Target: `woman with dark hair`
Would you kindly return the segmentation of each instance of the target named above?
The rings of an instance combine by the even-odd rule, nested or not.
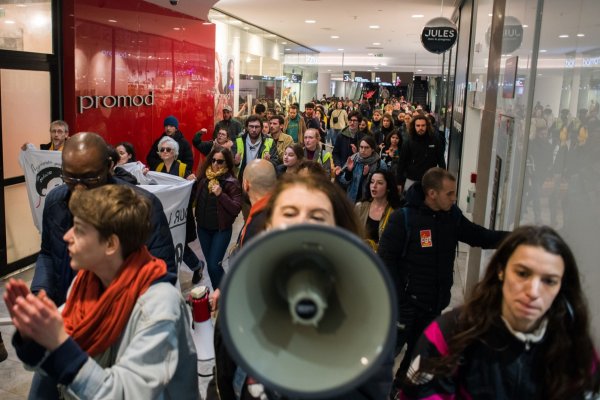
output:
[[[373,136],[369,128],[369,121],[367,118],[363,118],[361,122],[359,124],[359,131],[362,135],[367,136]]]
[[[445,397],[511,399],[584,399],[600,393],[600,364],[589,331],[589,316],[574,256],[568,246],[556,232],[548,227],[525,226],[516,230],[504,240],[490,261],[483,279],[476,287],[464,306],[441,316],[425,330],[413,355],[412,363],[402,388],[402,399],[440,398]]]
[[[402,138],[400,133],[396,129],[387,135],[383,143],[382,142],[383,147],[381,153],[381,157],[388,167],[389,170],[394,172],[395,177],[396,172],[400,154],[400,150],[402,147]]]
[[[364,201],[356,203],[355,210],[356,214],[364,229],[364,234],[363,238],[376,252],[378,245],[380,236],[386,226],[391,213],[400,206],[401,201],[397,191],[395,178],[391,171],[384,171],[382,170],[371,173],[369,179],[369,189],[365,195]]]
[[[127,163],[136,161],[135,150],[133,144],[126,142],[119,142],[115,148],[119,156],[119,160],[117,164],[120,165]]]
[[[379,155],[376,151],[376,144],[374,139],[370,136],[366,136],[361,138],[358,151],[348,158],[339,176],[339,181],[343,186],[347,188],[347,193],[350,200],[354,203],[363,199],[367,185],[367,176],[374,171],[383,170],[387,170],[386,164],[380,159]]]
[[[387,113],[383,115],[382,120],[380,134],[375,138],[378,145],[383,144],[386,138],[393,132],[398,131],[395,127],[392,114]]]
[[[239,180],[234,177],[233,170],[234,166],[232,154],[228,149],[215,145],[198,170],[196,185],[194,197],[196,202],[195,215],[199,240],[202,248],[213,289],[218,288],[224,272],[220,265],[232,235],[232,226],[241,209],[241,186]]]
[[[286,173],[296,173],[298,169],[299,164],[304,158],[304,151],[303,147],[299,144],[292,144],[287,146],[284,150],[283,157],[283,163],[276,167],[276,173],[278,177]]]

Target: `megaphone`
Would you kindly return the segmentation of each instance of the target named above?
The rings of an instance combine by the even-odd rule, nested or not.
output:
[[[379,257],[357,237],[342,229],[310,224],[293,226],[283,230],[274,230],[254,239],[237,254],[223,282],[219,315],[223,339],[231,356],[246,373],[270,389],[290,398],[323,398],[340,396],[365,382],[393,352],[395,344],[396,297],[391,279]]]

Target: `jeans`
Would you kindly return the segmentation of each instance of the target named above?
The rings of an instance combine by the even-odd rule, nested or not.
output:
[[[222,261],[230,241],[232,234],[232,226],[222,231],[202,228],[198,226],[198,237],[206,260],[207,270],[212,284],[213,290],[217,289],[224,274],[224,271],[220,263]]]

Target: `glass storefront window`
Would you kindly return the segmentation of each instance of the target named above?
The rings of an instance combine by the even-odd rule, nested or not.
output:
[[[52,22],[51,1],[45,1],[41,0],[37,2],[21,1],[5,2],[0,3],[0,49],[6,50],[21,51],[40,53],[53,53],[52,42]]]
[[[226,104],[237,110],[243,110],[244,114],[250,113],[253,105],[260,102],[281,112],[286,110],[291,102],[298,102],[302,104],[310,100],[316,95],[317,79],[316,52],[289,41],[213,9],[209,14],[209,19],[216,27],[215,59],[217,80],[227,81],[226,90],[215,89],[215,119],[220,120],[222,107]],[[250,100],[253,104],[249,107],[243,105]]]

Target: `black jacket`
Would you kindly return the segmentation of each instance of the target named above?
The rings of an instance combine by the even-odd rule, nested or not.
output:
[[[178,143],[179,147],[179,152],[178,159],[182,162],[186,164],[189,168],[193,168],[193,155],[191,147],[187,140],[183,135],[181,131],[177,130],[171,137],[173,139]],[[164,132],[152,145],[146,159],[149,169],[154,171],[158,165],[162,160],[157,153],[157,148],[158,144],[163,137],[167,135]]]
[[[45,202],[43,214],[43,225],[41,249],[36,262],[36,266],[30,290],[35,293],[44,288],[48,295],[58,306],[65,302],[67,291],[76,273],[70,266],[70,258],[68,253],[67,244],[63,239],[64,234],[73,226],[73,216],[68,207],[71,192],[66,185],[61,185],[52,190],[48,195]],[[151,254],[156,257],[164,260],[170,273],[171,282],[175,283],[177,276],[177,267],[175,251],[169,225],[160,200],[153,194],[137,186],[132,185],[112,176],[106,184],[118,184],[129,185],[138,193],[150,199],[152,206],[151,220],[153,228],[146,244]]]
[[[353,137],[348,127],[346,127],[341,131],[336,140],[332,153],[334,165],[337,166],[343,167],[347,161],[347,158],[353,154],[351,147],[351,144],[354,144],[358,151],[359,144],[364,134],[357,130]]]
[[[516,338],[508,329],[504,322],[498,317],[488,332],[486,332],[463,352],[459,369],[450,377],[438,376],[420,385],[404,385],[402,399],[446,398],[498,399],[525,400],[546,398],[542,377],[544,366],[543,356],[547,351],[548,329],[538,342],[531,340],[526,343]],[[458,318],[462,308],[458,308],[441,316],[427,328],[426,332],[439,332],[439,335],[422,335],[413,354],[413,359],[420,357],[420,365],[424,365],[428,358],[439,357],[447,354],[447,344],[458,328]],[[597,358],[591,368],[596,379],[600,378]],[[584,396],[576,396],[572,398],[583,399]]]
[[[458,240],[476,247],[495,248],[508,233],[503,231],[492,231],[471,222],[463,216],[459,208],[455,205],[448,211],[434,211],[424,203],[425,197],[420,182],[411,186],[406,195],[409,233],[407,238],[406,225],[402,208],[393,212],[380,239],[378,252],[395,281],[400,302],[410,301],[431,312],[441,312],[450,302],[450,292],[453,282],[453,270]]]
[[[402,145],[398,167],[397,176],[399,180],[399,184],[404,185],[407,178],[414,181],[420,181],[427,170],[433,167],[437,167],[446,168],[444,156],[444,147],[437,137],[431,134],[420,135],[414,134],[409,137],[409,140],[405,141]]]

